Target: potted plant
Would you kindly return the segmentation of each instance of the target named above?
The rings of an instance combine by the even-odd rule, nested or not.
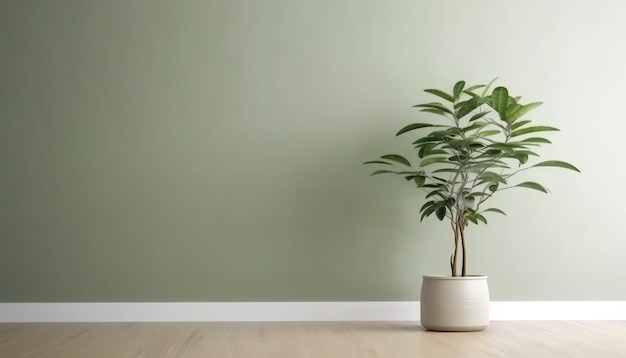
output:
[[[516,181],[518,174],[527,170],[545,167],[553,167],[579,171],[576,167],[566,162],[557,160],[537,161],[530,158],[539,156],[535,149],[551,142],[537,133],[559,130],[553,127],[534,124],[524,117],[531,110],[539,106],[541,102],[521,104],[520,97],[512,97],[506,87],[500,87],[490,90],[493,81],[487,85],[477,85],[466,88],[464,80],[454,84],[451,94],[434,88],[424,91],[437,97],[439,101],[415,105],[423,112],[434,114],[437,120],[408,124],[395,135],[422,132],[413,143],[416,154],[411,160],[397,154],[388,154],[364,164],[375,164],[384,166],[371,174],[398,174],[424,192],[426,201],[420,209],[420,221],[433,215],[441,221],[448,219],[452,226],[454,249],[450,259],[450,276],[423,276],[421,304],[421,323],[426,329],[445,331],[468,331],[485,329],[489,322],[489,297],[486,276],[468,276],[466,254],[466,228],[470,224],[487,224],[486,213],[507,214],[499,208],[486,206],[487,202],[497,193],[514,188],[524,188],[549,193],[544,186],[534,181]]]

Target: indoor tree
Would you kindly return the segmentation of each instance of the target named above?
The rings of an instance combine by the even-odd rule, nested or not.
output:
[[[490,91],[491,84],[466,87],[464,81],[458,81],[450,93],[435,89],[428,89],[424,91],[437,97],[439,101],[415,105],[420,111],[435,115],[436,120],[410,124],[401,129],[396,135],[419,132],[423,133],[413,143],[417,155],[412,160],[418,164],[416,169],[412,161],[398,154],[388,154],[364,164],[384,165],[384,169],[376,170],[372,175],[387,173],[400,175],[426,192],[426,201],[420,209],[421,220],[434,214],[439,220],[450,219],[454,240],[454,250],[450,258],[451,276],[459,276],[459,261],[461,266],[460,276],[467,276],[465,228],[470,224],[488,223],[483,214],[491,212],[505,215],[504,211],[498,208],[486,206],[486,202],[499,192],[513,188],[526,188],[548,193],[547,188],[534,181],[515,181],[515,176],[522,171],[544,167],[555,167],[579,171],[576,167],[564,161],[552,160],[534,162],[530,158],[540,156],[535,152],[540,146],[552,143],[537,133],[559,130],[554,127],[534,124],[524,117],[528,112],[539,106],[541,102],[521,104],[520,97],[512,97],[506,87],[498,87]]]

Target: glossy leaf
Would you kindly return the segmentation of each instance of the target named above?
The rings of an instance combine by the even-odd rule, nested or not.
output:
[[[516,152],[515,157],[519,161],[520,165],[527,163],[529,156],[528,154]]]
[[[469,119],[469,122],[472,122],[481,118],[490,113],[487,111],[483,111],[485,112],[481,112],[474,115]]]
[[[435,163],[446,162],[447,160],[447,158],[439,157],[432,157],[423,160],[420,162],[420,166],[424,167]]]
[[[446,112],[443,111],[438,109],[426,108],[424,108],[420,110],[420,112],[433,113],[442,116],[446,117]]]
[[[501,183],[506,184],[506,180],[500,175],[496,173],[487,171],[483,173],[477,177],[481,179],[485,182],[496,183]]]
[[[417,187],[422,187],[425,183],[426,177],[419,175],[417,177],[416,175],[413,179],[416,184]]]
[[[440,90],[434,89],[426,89],[425,92],[435,95],[446,100],[450,102],[454,102],[455,100],[453,97],[446,93]]]
[[[527,113],[531,110],[541,105],[543,103],[541,102],[534,102],[520,107],[516,107],[516,109],[511,111],[512,112],[507,113],[507,121],[508,123],[512,123]]]
[[[517,185],[515,186],[517,187],[521,187],[528,188],[540,191],[544,193],[548,193],[548,191],[546,188],[539,184],[535,182],[524,182]]]
[[[545,131],[559,131],[559,129],[557,128],[552,127],[548,126],[532,126],[534,127],[529,127],[517,130],[511,133],[511,137],[514,137],[530,133]]]
[[[374,171],[371,175],[373,175],[371,176],[385,173],[391,173],[398,174],[397,172],[389,170],[378,170]]]
[[[416,105],[413,107],[424,108],[430,108],[440,110],[449,114],[453,114],[453,112],[449,109],[443,105],[439,103],[428,103],[426,104],[422,104]]]
[[[527,120],[522,120],[524,121],[520,121],[511,125],[511,130],[515,130],[523,126],[532,122],[533,121]]]
[[[421,212],[428,208],[429,207],[435,205],[435,201],[429,201],[424,204],[423,205],[419,210],[419,212]]]
[[[454,86],[453,90],[453,94],[454,100],[458,100],[462,92],[465,85],[465,81],[458,81]]]
[[[411,164],[407,159],[400,155],[394,154],[390,154],[386,155],[383,155],[381,158],[397,162],[407,166],[411,166]]]
[[[462,118],[473,111],[477,108],[479,107],[480,103],[477,99],[478,98],[473,98],[461,103],[456,113],[457,118]]]
[[[533,167],[558,167],[573,170],[579,172],[580,172],[580,170],[574,166],[564,161],[550,160],[551,161],[546,161],[535,164]]]
[[[509,97],[508,90],[504,87],[498,87],[493,90],[491,97],[491,105],[496,111],[500,116],[502,120],[506,121],[506,111],[508,104]]]
[[[495,208],[489,208],[482,211],[485,212],[494,212],[499,213],[506,216],[507,214],[503,211],[499,209]]]
[[[552,142],[547,139],[538,137],[533,137],[522,140],[522,142],[533,143],[540,143],[551,144]]]
[[[414,123],[406,126],[396,133],[396,136],[400,135],[407,132],[417,129],[430,127],[434,127],[435,125],[427,123]]]
[[[441,199],[445,199],[447,197],[441,192],[443,191],[432,191],[426,195],[425,198],[426,199],[431,198],[429,197],[437,196],[441,198]]]
[[[446,206],[442,206],[436,210],[436,215],[439,220],[442,221],[445,217],[447,209]]]
[[[464,128],[462,128],[462,132],[468,134],[466,133],[470,132],[481,129],[488,125],[487,123],[481,122],[476,122]]]
[[[498,78],[497,77],[493,79],[484,87],[484,89],[482,95],[483,97],[486,96],[486,95],[493,84]]]
[[[481,137],[485,137],[494,135],[499,134],[502,132],[499,130],[486,130],[488,131],[483,131],[478,133],[478,136]]]
[[[392,165],[391,163],[379,160],[372,160],[374,161],[369,161],[362,163],[365,164],[379,164]]]
[[[485,85],[475,85],[473,86],[472,86],[464,90],[465,93],[470,92],[472,92],[477,89],[485,87]]]
[[[487,224],[487,221],[485,217],[478,213],[476,213],[471,216],[475,217],[478,220],[484,222],[482,223]]]

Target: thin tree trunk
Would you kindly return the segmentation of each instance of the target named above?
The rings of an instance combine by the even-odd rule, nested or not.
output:
[[[467,265],[466,254],[465,235],[464,234],[465,227],[463,222],[461,222],[460,225],[460,232],[462,251],[462,277],[466,276],[466,269]]]
[[[451,273],[453,277],[457,277],[457,269],[458,255],[459,237],[460,239],[459,228],[457,222],[457,220],[453,220],[452,225],[454,233],[454,251],[452,256],[451,257]]]

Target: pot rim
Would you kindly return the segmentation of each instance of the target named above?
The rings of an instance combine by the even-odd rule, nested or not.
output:
[[[475,275],[459,276],[455,277],[447,275],[422,275],[423,279],[428,280],[483,280],[487,279],[488,276],[484,275]]]

